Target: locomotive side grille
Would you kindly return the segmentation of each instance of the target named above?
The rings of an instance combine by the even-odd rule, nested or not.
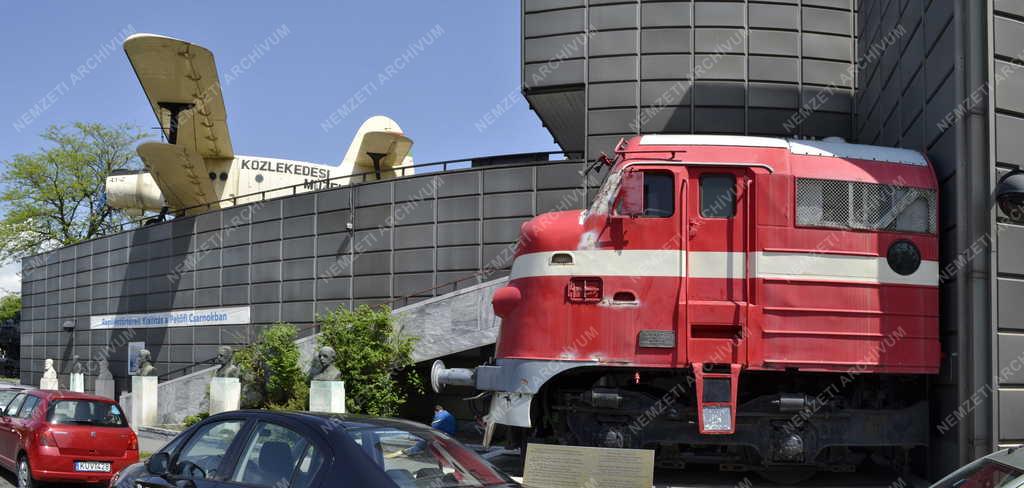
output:
[[[935,191],[901,186],[821,179],[797,178],[797,201],[796,222],[799,226],[850,229],[907,231],[934,234],[937,230],[937,197]]]

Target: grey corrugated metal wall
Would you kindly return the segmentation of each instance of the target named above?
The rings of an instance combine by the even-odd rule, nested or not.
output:
[[[478,282],[472,279],[436,290],[429,289],[494,268],[486,279],[502,276],[511,262],[511,250],[523,222],[534,215],[556,209],[576,209],[585,205],[580,162],[553,162],[487,167],[370,183],[236,207],[105,237],[23,260],[21,379],[25,384],[38,384],[44,358],[56,358],[60,372],[66,374],[72,354],[96,361],[112,343],[111,370],[122,383],[126,377],[127,341],[144,341],[153,353],[159,375],[185,368],[169,377],[187,373],[191,364],[215,357],[218,344],[246,344],[262,327],[281,320],[299,325],[304,335],[312,331],[314,314],[343,305],[375,304],[415,294],[426,297]],[[251,325],[137,329],[130,333],[89,329],[89,315],[137,313],[237,305],[251,306]],[[61,327],[66,320],[75,323],[72,331]],[[88,389],[94,377],[87,375]]]
[[[609,152],[618,138],[638,133],[727,133],[761,135],[851,136],[853,131],[852,106],[855,46],[855,8],[853,0],[717,1],[523,0],[523,79],[525,95],[565,150],[580,150],[584,140],[577,131],[585,126],[587,156],[593,158],[602,151]],[[829,92],[828,99],[804,120],[790,118],[825,89]]]
[[[1024,442],[1024,373],[999,374],[1024,363],[1024,228],[996,217],[992,192],[999,175],[1024,164],[1024,2],[1017,0],[737,0],[709,1],[523,0],[523,79],[525,96],[565,150],[587,149],[588,158],[608,150],[619,137],[639,132],[703,132],[846,137],[856,142],[923,149],[935,163],[941,185],[942,243],[941,327],[944,354],[941,372],[933,383],[933,475],[944,472],[998,446]],[[677,87],[681,95],[652,116],[644,116],[669,87]],[[696,66],[720,50],[721,58],[709,71],[693,74]],[[802,108],[813,112],[795,128],[783,123]],[[745,34],[741,43],[722,43],[738,31]],[[815,100],[822,90],[830,96]]]
[[[995,308],[996,348],[998,352],[994,374],[1000,378],[998,392],[998,405],[994,412],[996,423],[995,437],[999,444],[1024,444],[1024,377],[1024,373],[1005,375],[1001,373],[1006,368],[1019,370],[1019,363],[1024,355],[1024,292],[1024,227],[1001,222],[996,224],[996,244],[999,250],[995,264],[997,273],[994,299],[998,302]],[[998,176],[1024,165],[1024,2],[1018,1],[998,0],[993,2],[992,30],[993,48],[993,98],[994,162]]]
[[[960,158],[958,143],[963,127],[959,124],[940,124],[958,103],[962,75],[958,74],[955,53],[963,52],[957,36],[957,25],[954,21],[955,5],[952,0],[912,0],[906,1],[860,0],[858,19],[861,34],[858,44],[858,59],[863,62],[858,73],[858,88],[855,99],[856,113],[856,140],[861,143],[905,147],[926,151],[935,166],[941,187],[942,249],[944,262],[949,262],[958,247],[955,239],[957,230],[956,172]],[[943,280],[940,307],[944,358],[940,374],[932,383],[933,419],[941,419],[956,408],[961,394],[958,389],[966,378],[959,370],[960,342],[964,326],[958,315],[956,293],[963,284],[958,273],[951,273]],[[960,464],[960,446],[968,436],[961,437],[961,424],[948,431],[933,429],[933,466],[955,466]],[[882,55],[871,55],[873,49],[885,48]]]

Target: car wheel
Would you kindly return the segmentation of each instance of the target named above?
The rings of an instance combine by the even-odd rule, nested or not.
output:
[[[36,486],[35,481],[33,480],[29,463],[27,456],[22,455],[19,459],[17,467],[17,480],[19,488],[32,488]]]

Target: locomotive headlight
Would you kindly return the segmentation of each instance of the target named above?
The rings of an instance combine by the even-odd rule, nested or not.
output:
[[[921,253],[915,244],[906,240],[901,240],[893,243],[889,248],[887,254],[887,261],[891,269],[901,275],[910,275],[917,271],[921,263]]]
[[[731,418],[731,408],[727,406],[706,406],[702,408],[703,426],[703,431],[732,431]]]

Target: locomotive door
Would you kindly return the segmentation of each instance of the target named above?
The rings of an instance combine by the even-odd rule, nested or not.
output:
[[[686,295],[685,332],[686,356],[691,363],[714,364],[746,364],[745,341],[740,340],[745,334],[749,288],[747,284],[749,216],[748,195],[753,180],[747,168],[701,166],[688,168],[687,203],[682,225],[687,237],[686,268],[683,291]]]

